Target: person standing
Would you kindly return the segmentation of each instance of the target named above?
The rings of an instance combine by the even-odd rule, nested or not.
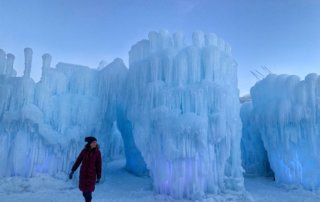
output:
[[[80,164],[81,164],[80,173],[79,184],[79,188],[82,192],[85,199],[85,202],[91,202],[92,198],[92,193],[95,189],[95,184],[100,182],[101,176],[101,168],[102,166],[101,153],[99,149],[99,145],[97,143],[97,139],[94,137],[90,136],[85,138],[85,142],[87,142],[84,149],[81,151],[74,164],[69,175],[69,179],[72,179],[74,172],[76,171]]]

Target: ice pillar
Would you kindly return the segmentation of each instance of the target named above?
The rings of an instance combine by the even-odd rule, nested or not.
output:
[[[31,48],[25,48],[24,50],[25,60],[25,64],[24,77],[30,77],[31,70],[32,60],[32,56],[33,52]]]
[[[205,42],[206,46],[217,46],[217,42],[218,40],[217,36],[213,33],[209,33],[205,35]]]
[[[184,37],[183,33],[179,32],[173,34],[174,48],[179,49],[183,48],[184,46]]]
[[[6,70],[6,54],[1,48],[0,50],[0,75],[5,74]]]
[[[150,50],[153,51],[157,50],[157,49],[159,46],[159,34],[156,32],[150,32],[148,36],[150,45]]]
[[[192,37],[193,43],[194,46],[199,47],[203,47],[205,43],[203,42],[205,42],[204,37],[204,33],[202,32],[194,32]]]
[[[45,68],[50,68],[51,64],[51,62],[52,58],[50,54],[44,54],[42,57],[42,67]]]
[[[14,61],[15,57],[13,54],[9,53],[8,55],[7,53],[6,68],[6,75],[11,76],[13,76],[15,72],[13,68]]]

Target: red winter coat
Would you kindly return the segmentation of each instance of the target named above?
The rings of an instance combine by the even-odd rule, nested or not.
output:
[[[80,164],[81,164],[80,173],[79,185],[79,189],[83,192],[93,192],[95,188],[96,179],[100,179],[101,177],[101,169],[102,165],[101,158],[101,154],[97,144],[97,147],[92,149],[88,146],[82,150],[72,168],[72,172],[76,171]]]

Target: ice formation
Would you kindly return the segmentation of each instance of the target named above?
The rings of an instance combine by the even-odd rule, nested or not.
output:
[[[1,149],[0,158],[0,176],[21,176],[30,177],[37,173],[48,173],[54,176],[61,172],[68,173],[72,164],[84,144],[84,136],[91,135],[97,136],[105,160],[112,159],[124,152],[121,137],[116,127],[116,106],[120,84],[125,78],[128,71],[121,59],[117,59],[99,71],[83,66],[61,63],[57,64],[56,68],[51,68],[51,56],[47,54],[43,55],[42,79],[36,84],[30,77],[32,58],[32,49],[25,48],[25,68],[23,77],[15,77],[13,67],[13,55],[4,56],[4,51],[0,51],[0,69],[4,74],[0,75],[0,145]]]
[[[293,185],[300,185],[307,189],[316,189],[320,187],[320,176],[319,172],[320,166],[319,152],[320,138],[320,77],[315,74],[308,74],[302,82],[297,76],[281,75],[270,75],[256,84],[251,90],[252,102],[252,115],[257,131],[261,136],[265,148],[267,152],[271,167],[275,174],[275,178],[278,183]],[[248,127],[244,123],[244,127]]]
[[[15,57],[14,55],[10,53],[6,54],[4,50],[0,49],[0,76],[16,76],[16,72],[13,67]]]
[[[239,190],[243,189],[243,181],[240,152],[241,124],[239,113],[240,104],[238,97],[236,63],[231,55],[231,48],[221,39],[212,34],[205,34],[201,32],[194,33],[192,39],[194,44],[187,46],[181,33],[177,33],[172,36],[166,31],[160,32],[150,32],[148,38],[133,45],[129,53],[129,69],[128,78],[122,94],[122,121],[118,121],[119,129],[125,124],[127,137],[133,139],[128,147],[137,152],[137,162],[143,163],[130,166],[138,166],[138,172],[144,167],[145,162],[152,178],[155,191],[162,194],[168,194],[178,198],[197,198],[202,196],[206,193],[220,193],[226,189]],[[140,151],[144,161],[140,162]]]
[[[255,116],[253,110],[252,102],[248,101],[241,105],[240,115],[242,122],[243,127],[242,128],[241,147],[242,165],[245,171],[245,174],[249,176],[272,176],[273,174],[269,164],[267,153],[264,146],[259,129],[259,125],[256,124],[255,120]]]
[[[48,53],[43,55],[41,80],[36,84],[30,77],[32,62],[32,49],[25,48],[25,68],[23,77],[16,77],[13,67],[14,55],[0,51],[0,146],[4,152],[0,153],[0,170],[0,176],[32,176],[37,173],[48,173],[53,176],[68,172],[76,156],[84,145],[83,136],[92,135],[97,137],[103,152],[104,162],[116,158],[125,152],[127,170],[138,175],[150,174],[156,192],[170,195],[176,198],[199,198],[208,193],[220,193],[226,190],[243,190],[243,182],[240,149],[241,129],[239,94],[237,87],[237,65],[231,54],[231,47],[213,33],[195,32],[192,37],[192,45],[186,45],[182,32],[171,35],[166,31],[160,32],[150,32],[148,38],[133,45],[129,53],[129,72],[120,58],[116,59],[104,68],[102,62],[98,70],[83,66],[64,63],[58,63],[55,68],[51,68],[51,57]]]

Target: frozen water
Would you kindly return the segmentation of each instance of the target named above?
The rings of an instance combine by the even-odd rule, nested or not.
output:
[[[245,170],[245,174],[251,176],[268,176],[273,175],[272,171],[269,164],[267,153],[263,144],[260,132],[259,131],[259,125],[256,124],[255,120],[255,116],[253,110],[252,101],[243,103],[241,107],[240,114],[242,122],[242,130],[241,147],[242,165]]]
[[[133,45],[129,53],[130,66],[125,88],[123,90],[121,121],[117,120],[120,129],[126,127],[125,147],[136,151],[136,163],[129,166],[133,172],[141,172],[145,167],[145,163],[151,175],[155,191],[162,194],[168,194],[178,198],[198,198],[207,193],[220,193],[227,189],[236,190],[243,190],[243,182],[240,152],[241,124],[239,114],[239,101],[238,96],[236,63],[231,55],[230,48],[222,39],[218,39],[214,34],[205,34],[199,31],[193,34],[193,45],[185,46],[184,37],[181,33],[174,34],[172,38],[167,31],[149,33],[148,38]],[[142,156],[144,161],[141,161],[140,152]],[[127,153],[127,162],[130,158]],[[128,139],[132,140],[127,144]]]
[[[16,76],[16,72],[14,68],[13,68],[15,56],[14,55],[10,53],[6,54],[4,50],[0,49],[0,76],[8,76],[6,77]]]
[[[103,153],[104,162],[119,158],[125,153],[127,170],[137,175],[151,175],[154,189],[157,193],[170,195],[175,198],[186,198],[197,199],[209,194],[218,194],[228,190],[243,191],[243,181],[240,152],[241,122],[239,114],[240,105],[238,97],[237,80],[237,65],[231,54],[230,46],[214,34],[210,33],[195,32],[192,37],[192,45],[186,45],[183,33],[176,33],[172,36],[168,31],[149,32],[148,38],[133,45],[129,53],[129,72],[120,58],[105,66],[102,62],[99,69],[91,69],[85,66],[63,63],[58,63],[55,68],[51,67],[51,55],[43,54],[43,60],[41,80],[36,84],[30,77],[32,62],[32,49],[25,48],[25,68],[23,77],[15,77],[13,67],[14,56],[0,50],[0,69],[2,73],[0,81],[0,145],[4,152],[0,152],[0,176],[21,176],[28,177],[43,173],[53,176],[65,175],[69,170],[76,156],[83,146],[84,136],[93,135],[97,137]]]
[[[83,66],[61,63],[57,64],[56,68],[51,68],[51,57],[48,53],[43,56],[42,78],[37,84],[30,77],[32,54],[32,49],[25,49],[25,69],[23,77],[14,77],[10,74],[0,75],[0,144],[1,148],[0,157],[0,176],[22,176],[29,177],[39,173],[46,173],[55,176],[62,172],[66,173],[70,171],[72,163],[84,144],[84,137],[88,135],[95,135],[98,139],[106,161],[124,155],[122,140],[116,126],[116,106],[120,85],[126,77],[127,69],[121,60],[117,59],[99,71]],[[4,58],[2,50],[0,54],[0,68]],[[8,71],[8,57],[5,65]]]
[[[267,152],[271,167],[275,174],[276,181],[283,184],[296,185],[313,190],[320,187],[320,176],[319,172],[320,166],[319,152],[320,138],[320,104],[319,100],[320,94],[320,77],[315,74],[310,74],[305,77],[305,80],[300,80],[298,76],[280,75],[270,75],[256,84],[251,90],[253,108],[252,115],[258,132],[261,136],[265,148]]]

